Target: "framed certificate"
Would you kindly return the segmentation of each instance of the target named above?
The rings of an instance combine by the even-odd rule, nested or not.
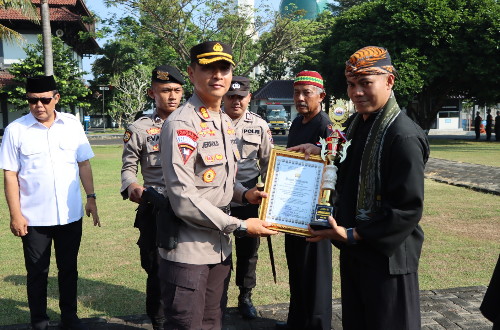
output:
[[[284,150],[274,149],[271,152],[264,190],[269,194],[269,198],[263,199],[259,215],[260,219],[272,223],[271,229],[292,234],[303,236],[311,236],[307,228],[307,226],[315,216],[316,206],[320,201],[321,193],[321,182],[325,163],[319,156],[311,155],[309,159],[305,161],[303,153],[293,152]]]

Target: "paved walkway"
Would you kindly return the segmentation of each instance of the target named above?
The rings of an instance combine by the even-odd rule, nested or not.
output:
[[[458,288],[439,290],[421,291],[422,329],[427,330],[450,329],[463,329],[488,330],[492,329],[492,324],[482,316],[479,310],[486,288],[482,286],[476,287]],[[223,330],[273,330],[276,320],[286,320],[288,304],[276,304],[274,305],[258,306],[259,317],[254,320],[248,321],[241,318],[235,308],[229,308],[224,320]],[[90,330],[96,329],[101,330],[111,329],[115,330],[152,329],[150,322],[145,315],[110,318],[92,318],[83,320]],[[333,309],[332,328],[338,330],[342,329],[341,322],[341,308],[339,299],[333,299]],[[2,326],[0,330],[12,330],[29,329],[29,325],[24,325]],[[57,329],[57,323],[52,323],[49,329]]]
[[[458,186],[470,188],[478,191],[500,195],[500,167],[487,166],[453,161],[434,158],[430,158],[426,166],[425,174],[426,178],[432,179],[441,182]]]

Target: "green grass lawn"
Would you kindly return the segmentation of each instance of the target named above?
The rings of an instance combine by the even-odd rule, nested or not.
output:
[[[102,227],[93,227],[91,219],[84,218],[84,229],[79,260],[79,296],[78,309],[80,317],[117,316],[145,313],[145,274],[140,266],[138,249],[135,243],[139,234],[133,227],[135,204],[122,200],[119,192],[120,184],[121,146],[93,147],[96,156],[92,161],[99,211]],[[426,234],[420,269],[421,289],[435,289],[488,284],[500,249],[500,197],[434,182],[429,180],[426,184],[425,210],[422,225]],[[9,216],[5,198],[0,197],[0,215],[3,225],[0,235],[0,325],[5,325],[30,322],[26,298],[24,262],[21,240],[10,233],[9,226]],[[287,269],[284,252],[284,235],[273,237],[274,252],[277,264],[278,284],[273,283],[266,240],[262,239],[258,269],[258,283],[253,295],[254,301],[257,305],[285,302],[289,299]],[[432,142],[432,156],[486,164],[494,161],[482,146],[498,153],[498,143],[474,143],[462,145],[453,141],[436,141]],[[59,316],[56,267],[53,257],[49,277],[48,302],[50,318],[57,321]],[[333,296],[340,297],[338,266],[338,253],[334,248],[333,263]],[[229,295],[229,306],[235,306],[237,295],[233,272]],[[467,159],[460,158],[465,152],[469,155]],[[0,184],[3,188],[3,173]],[[448,154],[445,146],[450,146]]]
[[[484,165],[500,167],[500,142],[493,141],[489,142],[485,141],[460,140],[430,139],[431,149],[431,157],[470,163]]]

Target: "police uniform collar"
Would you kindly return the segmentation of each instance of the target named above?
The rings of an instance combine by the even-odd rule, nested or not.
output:
[[[253,121],[253,117],[249,110],[248,109],[246,110],[245,111],[244,117],[245,116],[244,120],[248,122],[249,122]]]
[[[163,122],[163,120],[158,114],[157,110],[155,110],[151,116],[151,118],[155,123],[159,123]]]
[[[191,102],[194,107],[195,112],[196,112],[201,119],[205,121],[214,121],[213,115],[213,111],[209,111],[202,101],[196,93],[194,93],[191,98]]]

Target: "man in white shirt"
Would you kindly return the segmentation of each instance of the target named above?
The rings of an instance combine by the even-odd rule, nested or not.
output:
[[[10,213],[10,227],[13,234],[22,238],[27,276],[27,290],[32,329],[48,329],[47,302],[47,280],[49,268],[52,240],[54,244],[58,269],[58,275],[62,329],[86,329],[77,316],[77,257],[81,239],[83,210],[81,200],[79,178],[87,195],[85,210],[88,217],[92,214],[94,226],[100,225],[96,204],[90,160],[94,155],[80,123],[73,115],[55,111],[55,107],[60,98],[53,76],[38,76],[27,79],[26,89],[30,112],[7,126],[0,150],[0,168],[4,169],[5,193]]]

